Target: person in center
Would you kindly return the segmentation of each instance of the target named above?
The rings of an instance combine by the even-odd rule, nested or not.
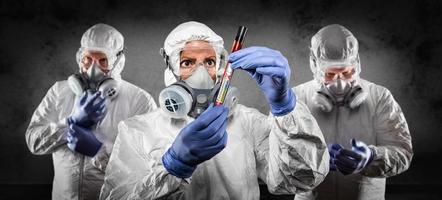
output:
[[[289,88],[290,68],[285,57],[277,51],[263,47],[253,47],[244,49],[229,58],[233,67],[248,71],[257,82],[270,104],[271,114],[267,116],[254,109],[236,103],[235,88],[230,88],[225,105],[216,106],[212,103],[219,87],[220,75],[226,62],[227,54],[223,44],[223,39],[205,25],[197,22],[186,22],[176,27],[167,37],[161,52],[166,62],[165,77],[166,88],[160,93],[159,102],[161,108],[151,114],[141,115],[123,121],[118,125],[119,133],[106,172],[105,183],[102,188],[100,199],[259,199],[259,191],[258,178],[266,183],[269,191],[274,194],[292,194],[311,190],[323,180],[328,172],[328,164],[329,156],[325,142],[319,127],[305,105],[297,101],[294,92]]]

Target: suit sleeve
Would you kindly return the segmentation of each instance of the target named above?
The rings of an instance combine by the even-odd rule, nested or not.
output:
[[[257,166],[259,177],[267,183],[268,190],[274,194],[293,194],[310,190],[317,186],[323,181],[329,170],[329,156],[322,133],[316,121],[306,106],[302,102],[298,101],[293,111],[283,116],[276,117],[271,115],[267,117],[259,117],[253,124],[254,130],[257,160]]]
[[[41,155],[46,154],[50,154],[58,147],[67,143],[65,135],[67,128],[66,119],[58,119],[59,110],[55,106],[59,104],[57,93],[59,86],[56,82],[49,90],[33,114],[25,135],[27,145],[30,151],[34,154]]]
[[[413,155],[411,137],[406,120],[400,107],[391,94],[386,88],[379,99],[379,103],[376,108],[375,122],[376,138],[376,145],[369,146],[375,151],[375,156],[373,160],[360,174],[371,177],[387,177],[399,174],[405,171],[409,168]]]
[[[164,137],[160,134],[150,133],[150,128],[142,122],[147,120],[129,119],[120,123],[118,127],[119,131],[106,171],[106,175],[99,199],[160,199],[168,197],[181,195],[184,190],[184,186],[188,184],[188,180],[175,177],[168,172],[164,167],[162,163],[161,158],[164,153],[173,142],[173,138]]]

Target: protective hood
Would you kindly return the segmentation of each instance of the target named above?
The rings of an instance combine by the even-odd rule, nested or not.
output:
[[[77,52],[76,57],[77,62],[79,66],[81,73],[81,68],[80,64],[85,50],[94,51],[98,51],[106,54],[108,61],[110,71],[108,75],[115,79],[121,79],[121,73],[124,67],[125,61],[125,56],[123,52],[124,44],[124,38],[121,33],[111,26],[104,24],[99,23],[93,26],[86,31],[83,35],[81,39],[81,46]]]
[[[325,27],[320,30],[313,36],[311,40],[310,55],[310,67],[316,81],[321,82],[325,79],[324,78],[326,68],[333,66],[355,66],[355,74],[353,75],[355,79],[359,79],[359,74],[361,70],[359,57],[358,50],[358,41],[349,30],[342,26],[337,24],[333,24]]]
[[[180,74],[179,70],[180,54],[187,42],[198,40],[210,42],[216,53],[216,59],[217,81],[222,74],[223,69],[226,63],[227,52],[224,48],[224,44],[223,39],[214,32],[208,27],[201,23],[193,21],[189,21],[191,22],[186,22],[179,25],[174,29],[170,33],[167,37],[164,43],[164,47],[159,51],[165,59],[167,67],[164,73],[164,80],[166,87],[178,81],[177,78],[179,78]]]

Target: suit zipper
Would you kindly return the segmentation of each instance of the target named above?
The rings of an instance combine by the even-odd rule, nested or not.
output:
[[[82,185],[83,187],[83,180],[84,166],[84,162],[85,156],[83,155],[81,155],[80,167],[79,182],[78,189],[79,187],[78,191],[78,194],[79,200],[82,200],[83,198],[83,190]]]
[[[339,118],[341,110],[339,106],[335,107],[336,111],[336,120],[335,122],[336,126],[335,143],[340,143],[340,141],[338,141],[338,137],[339,139],[341,134],[340,131],[339,126],[340,126],[339,122],[340,122]],[[334,191],[336,191],[336,198],[339,199],[340,199],[340,195],[339,188],[340,190],[339,184],[341,184],[337,181],[339,181],[338,176],[337,177],[335,173],[334,180],[335,178],[334,182],[337,184],[334,184]]]

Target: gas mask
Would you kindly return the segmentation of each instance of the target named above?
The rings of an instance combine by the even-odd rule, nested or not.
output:
[[[103,79],[105,77],[105,73],[100,69],[98,62],[94,61],[91,66],[90,66],[86,72],[88,78],[91,82],[95,82],[96,83]]]
[[[191,117],[196,118],[207,109],[210,104],[215,102],[220,87],[220,83],[214,85],[214,82],[203,65],[198,67],[189,78],[177,82],[162,90],[159,96],[159,101],[162,111],[172,118],[185,118],[186,115]],[[232,86],[228,92],[226,98],[225,105],[231,109],[236,105],[238,95],[238,90]]]
[[[315,94],[313,98],[316,104],[319,108],[325,112],[330,112],[334,107],[345,106],[353,109],[359,106],[366,98],[368,94],[354,81],[349,81],[340,79],[342,78],[338,78],[328,83],[322,83],[320,88]]]
[[[72,75],[68,78],[68,82],[69,86],[74,93],[78,96],[82,95],[84,91],[91,90],[89,91],[95,92],[100,91],[103,98],[107,98],[111,100],[117,96],[118,92],[118,82],[112,78],[106,75],[99,67],[98,63],[94,61],[85,73],[77,73]]]

